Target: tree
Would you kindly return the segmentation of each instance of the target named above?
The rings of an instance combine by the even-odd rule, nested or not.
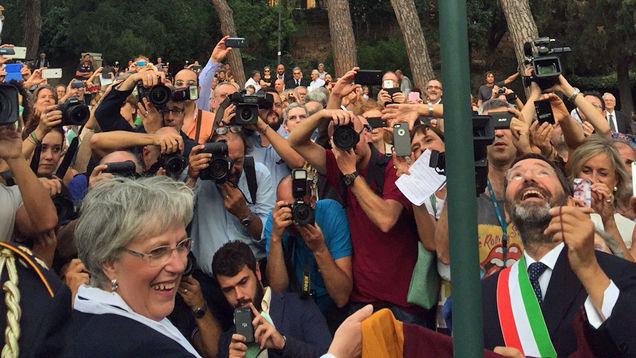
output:
[[[211,0],[217,12],[221,25],[221,30],[224,36],[228,35],[233,37],[237,36],[232,10],[229,6],[226,0]],[[236,49],[233,49],[228,56],[232,73],[236,82],[242,86],[246,80],[240,50]]]
[[[413,0],[391,0],[396,17],[402,31],[408,57],[412,73],[412,77],[415,87],[424,88],[428,81],[434,78],[434,75],[425,40],[415,4]]]
[[[24,45],[27,49],[26,58],[31,59],[37,57],[38,52],[42,21],[40,10],[40,0],[25,0],[25,17],[24,36],[23,41]]]
[[[523,49],[525,42],[531,42],[538,37],[538,30],[530,9],[529,0],[501,0],[502,7],[508,26],[508,28],[513,40],[515,51],[519,66],[523,64],[525,57]]]
[[[338,77],[342,76],[356,65],[357,60],[357,56],[354,36],[348,0],[327,0],[330,35],[332,44],[335,75]]]

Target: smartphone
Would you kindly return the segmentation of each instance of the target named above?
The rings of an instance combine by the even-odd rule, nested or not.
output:
[[[5,56],[10,55],[14,55],[15,53],[14,49],[12,48],[6,47],[8,48],[0,48],[0,55]]]
[[[191,69],[196,72],[200,72],[202,70],[202,66],[200,65],[196,65],[191,68]]]
[[[392,96],[396,93],[400,92],[400,88],[385,88],[384,90],[391,96]]]
[[[359,70],[356,74],[354,80],[356,84],[371,86],[378,85],[382,84],[382,70]]]
[[[392,89],[394,86],[393,81],[391,80],[385,80],[383,83],[383,89]]]
[[[367,118],[367,120],[369,124],[372,128],[382,128],[387,127],[387,125],[385,121],[380,117],[369,117],[371,118]]]
[[[585,207],[591,207],[591,181],[584,179],[579,178],[575,178],[573,182],[574,183],[573,188],[573,197],[582,201]]]
[[[8,82],[12,80],[21,81],[23,80],[23,76],[20,72],[22,68],[22,64],[6,64],[4,70],[7,74],[5,77],[5,82]]]
[[[84,82],[77,80],[76,80],[72,82],[71,87],[71,88],[76,89],[81,88],[85,88],[86,86]]]
[[[418,92],[409,92],[408,96],[408,100],[410,103],[417,104],[419,99],[420,99],[420,93]]]
[[[236,48],[240,48],[244,47],[245,38],[231,37],[225,40],[225,46],[227,47]]]
[[[488,115],[493,118],[493,123],[494,129],[510,129],[510,123],[511,121],[514,116],[515,115],[511,113],[506,111],[507,112],[492,112]]]
[[[142,67],[147,65],[147,62],[145,61],[137,61],[136,64],[137,67]]]
[[[409,157],[411,153],[411,148],[410,133],[408,127],[408,123],[397,123],[393,125],[393,143],[397,157]]]
[[[107,78],[103,77],[104,76],[100,77],[100,86],[108,86],[112,84],[113,82],[109,75]]]
[[[26,52],[27,48],[25,47],[13,47],[14,54],[8,54],[4,55],[5,58],[22,59],[26,59]]]
[[[60,68],[56,68],[54,69],[46,69],[42,70],[42,78],[45,79],[55,79],[62,78],[62,69]]]
[[[546,122],[551,124],[555,124],[555,121],[551,105],[549,100],[541,100],[534,102],[536,114],[540,125]]]
[[[254,332],[252,324],[253,316],[251,309],[248,307],[244,308],[237,308],[234,313],[234,317],[236,329],[236,334],[239,334],[245,337],[246,339],[245,343],[250,343],[254,342]]]
[[[632,172],[632,176],[633,192],[633,196],[636,196],[636,162],[632,162],[631,164]]]

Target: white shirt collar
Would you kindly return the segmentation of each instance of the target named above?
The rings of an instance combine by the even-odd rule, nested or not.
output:
[[[555,247],[541,258],[539,261],[543,263],[551,270],[553,270],[555,266],[559,256],[564,247],[564,243],[562,242]],[[524,255],[526,263],[526,270],[532,263],[537,262],[533,258],[529,256],[524,249]]]

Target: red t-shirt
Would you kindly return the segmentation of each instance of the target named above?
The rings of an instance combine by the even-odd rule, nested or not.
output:
[[[387,233],[382,232],[371,220],[367,215],[352,192],[351,188],[347,188],[347,205],[346,210],[349,222],[353,247],[353,281],[354,285],[350,300],[357,302],[367,303],[382,301],[398,305],[406,311],[414,313],[423,311],[420,307],[407,303],[407,295],[418,250],[417,244],[419,240],[410,202],[404,197],[395,184],[397,178],[395,169],[390,164],[386,166],[384,186],[382,196],[383,200],[396,200],[404,207],[401,216],[391,230]],[[327,179],[339,195],[341,186],[339,169],[332,151],[326,150],[326,159]],[[365,180],[369,168],[359,171],[360,176]],[[375,182],[370,189],[376,191]]]

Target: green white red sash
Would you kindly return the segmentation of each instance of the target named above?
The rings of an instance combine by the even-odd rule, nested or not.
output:
[[[521,259],[511,266],[501,271],[498,278],[497,291],[497,304],[500,324],[506,346],[518,349],[524,356],[543,357],[558,357],[552,344],[546,324],[539,304],[528,277],[524,255]]]

